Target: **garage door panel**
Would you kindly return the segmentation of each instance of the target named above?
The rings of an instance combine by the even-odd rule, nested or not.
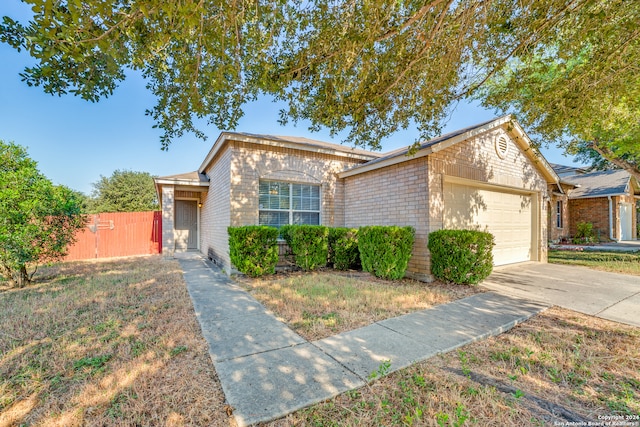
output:
[[[532,252],[532,195],[527,195],[498,191],[466,185],[450,183],[445,183],[444,188],[444,224],[445,228],[462,229],[472,229],[491,232],[494,236],[496,244],[493,251],[495,264],[500,265],[531,260]]]

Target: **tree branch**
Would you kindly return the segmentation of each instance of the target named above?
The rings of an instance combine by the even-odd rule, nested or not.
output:
[[[445,0],[435,0],[430,3],[423,6],[412,16],[408,19],[399,27],[393,30],[388,31],[375,41],[380,42],[395,36],[399,34],[407,28],[414,24],[417,21],[423,18],[430,9],[436,6]],[[451,3],[449,1],[449,6]]]
[[[130,15],[126,13],[124,18],[109,28],[100,35],[96,37],[88,39],[80,40],[79,39],[78,43],[94,43],[99,41],[108,36],[112,32],[116,29],[124,24],[125,22],[132,21],[138,18],[142,15],[142,12],[139,10],[133,14]],[[59,40],[59,42],[64,42],[64,40]]]
[[[397,77],[380,96],[384,97],[400,82],[413,66],[423,58],[423,56],[432,45],[436,35],[441,27],[447,14],[447,11],[453,2],[455,0],[449,0],[446,6],[444,7],[437,23],[432,29],[426,41],[425,39],[425,44],[416,57],[412,60],[409,63],[401,72]]]
[[[504,67],[508,60],[512,58],[517,52],[521,50],[532,42],[534,38],[541,37],[541,32],[554,25],[564,16],[567,11],[574,3],[574,1],[570,1],[560,12],[557,13],[551,18],[544,21],[541,26],[534,31],[532,31],[530,35],[517,45],[492,68],[482,79],[482,80],[468,87],[456,95],[456,99],[461,99],[475,91],[485,83],[500,70]],[[585,6],[586,2],[584,0],[582,4],[578,4],[576,8],[572,9],[572,13]]]
[[[608,147],[603,145],[600,145],[596,139],[592,141],[588,142],[588,146],[615,165],[626,171],[640,181],[640,165],[636,164],[637,163],[627,161],[621,158],[616,156],[614,152]]]

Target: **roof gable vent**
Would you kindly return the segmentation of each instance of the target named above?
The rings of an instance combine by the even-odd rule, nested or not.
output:
[[[503,159],[507,156],[509,148],[509,144],[507,138],[503,136],[500,136],[500,137],[496,139],[495,146],[496,152],[499,158]]]

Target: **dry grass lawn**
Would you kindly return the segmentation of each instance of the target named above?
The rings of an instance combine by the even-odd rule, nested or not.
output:
[[[0,331],[0,426],[234,426],[226,412],[225,401],[199,328],[178,264],[156,256],[103,262],[69,263],[42,269],[35,286],[14,290],[0,289],[2,324]],[[627,416],[631,422],[640,412],[640,329],[556,308],[551,309],[504,334],[460,349],[388,375],[381,364],[378,379],[368,385],[270,423],[264,426],[403,426],[418,425],[459,426],[464,425],[531,426],[597,422],[599,416]],[[250,283],[254,294],[264,294],[269,306],[314,337],[461,297],[474,289],[422,284],[410,281],[384,282],[359,274],[324,273],[312,275],[294,275]]]
[[[391,426],[422,425],[455,426],[467,425],[492,426],[587,425],[601,425],[598,417],[617,416],[629,426],[640,426],[640,329],[557,308],[552,308],[505,334],[479,342],[386,376],[358,390],[343,394],[330,401],[311,407],[269,424],[273,426],[307,425],[320,426]]]
[[[320,339],[368,325],[374,322],[445,303],[481,292],[478,288],[467,286],[446,285],[440,282],[426,283],[408,279],[397,281],[388,281],[375,278],[367,273],[357,272],[342,273],[333,271],[323,272],[280,274],[260,279],[238,278],[239,282],[255,297],[299,334],[310,341]]]
[[[229,425],[228,417],[224,412],[224,398],[198,324],[177,262],[164,261],[159,257],[144,257],[116,261],[68,263],[41,269],[35,285],[22,289],[3,290],[0,294],[1,329],[0,334],[0,426],[80,426],[133,425],[194,426]]]

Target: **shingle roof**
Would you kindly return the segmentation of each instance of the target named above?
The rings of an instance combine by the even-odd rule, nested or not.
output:
[[[374,152],[344,145],[326,142],[303,137],[291,136],[285,136],[262,134],[257,134],[241,132],[233,132],[232,135],[240,135],[267,140],[282,142],[292,142],[300,145],[316,147],[334,150],[367,156],[375,157],[375,158],[383,156],[383,154],[378,152]]]
[[[562,165],[553,163],[550,163],[550,165],[559,176],[564,176],[580,174],[584,173],[584,169],[571,166]]]
[[[625,194],[629,191],[630,181],[631,177],[629,173],[623,170],[608,170],[574,175],[564,177],[561,181],[578,186],[569,193],[569,199],[583,198],[602,197]]]
[[[418,147],[419,150],[433,146],[463,134],[482,127],[486,125],[510,116],[503,116],[501,117],[492,119],[475,125],[460,129],[454,131],[429,140],[421,143]],[[391,158],[405,155],[409,152],[410,146],[406,146],[386,153],[382,156],[376,159],[370,161],[362,165],[355,166],[353,170],[363,166],[368,166]]]

